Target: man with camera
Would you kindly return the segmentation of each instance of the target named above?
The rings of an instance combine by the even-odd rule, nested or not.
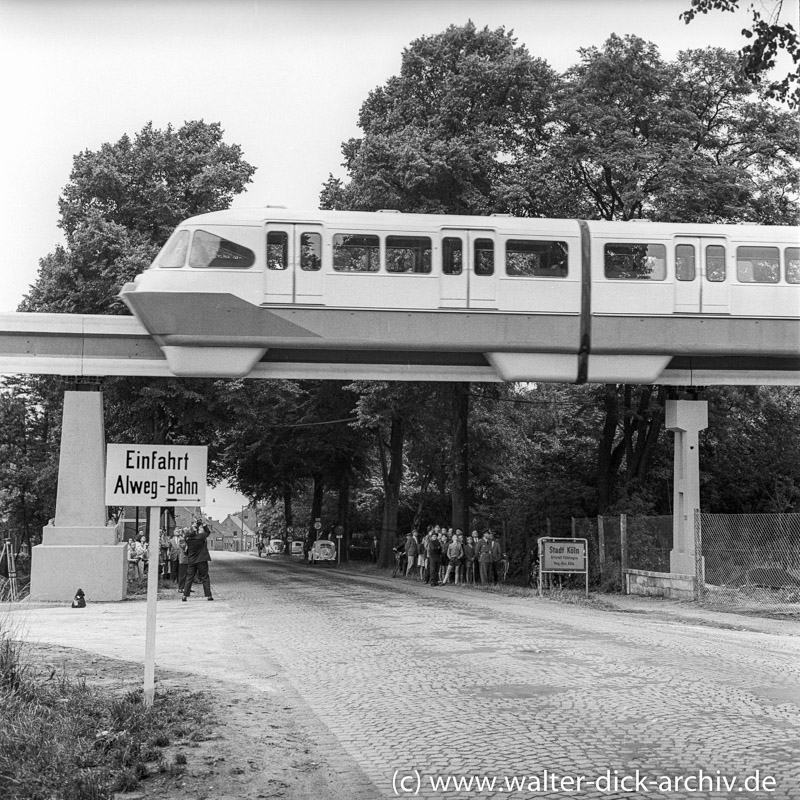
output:
[[[205,598],[210,601],[214,600],[211,591],[208,564],[211,560],[206,541],[211,532],[209,526],[203,523],[202,518],[196,518],[185,538],[187,562],[187,570],[182,601],[186,602],[191,592],[192,586],[196,575],[198,579],[202,584]]]

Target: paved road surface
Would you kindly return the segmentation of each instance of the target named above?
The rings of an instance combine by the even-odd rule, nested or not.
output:
[[[192,597],[189,603],[159,602],[158,665],[195,670],[212,678],[236,679],[264,692],[276,689],[284,679],[295,689],[319,724],[320,735],[354,759],[374,786],[354,788],[354,796],[480,797],[685,798],[757,797],[799,800],[800,791],[800,622],[774,623],[761,630],[737,630],[734,615],[723,628],[649,615],[620,613],[451,587],[430,588],[411,581],[364,577],[327,568],[237,554],[215,554],[211,572],[216,603]],[[131,634],[131,618],[143,626],[143,603],[93,604],[87,617],[67,609],[32,608],[25,614],[31,637],[82,647],[118,657],[142,658],[143,627]]]

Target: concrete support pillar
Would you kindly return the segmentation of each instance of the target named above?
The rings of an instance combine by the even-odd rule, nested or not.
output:
[[[31,600],[70,601],[78,588],[82,588],[88,600],[118,601],[125,598],[127,591],[126,545],[117,541],[117,527],[106,526],[105,485],[105,444],[102,391],[65,391],[56,508],[56,515],[52,523],[44,528],[42,544],[33,548],[31,567]]]
[[[670,573],[694,576],[696,571],[694,519],[695,511],[700,509],[699,483],[699,432],[708,426],[707,402],[695,400],[668,400],[666,406],[666,428],[675,433],[674,450],[673,548],[670,555]]]

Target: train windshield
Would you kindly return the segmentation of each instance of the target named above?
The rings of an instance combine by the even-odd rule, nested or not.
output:
[[[152,266],[169,269],[180,268],[184,266],[188,249],[190,234],[188,230],[182,230],[178,229],[173,233],[155,259]]]
[[[250,249],[238,243],[205,230],[196,230],[193,237],[189,262],[189,267],[200,268],[248,268],[255,263],[255,253]]]

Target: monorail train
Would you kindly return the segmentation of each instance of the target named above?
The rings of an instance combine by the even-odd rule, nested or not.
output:
[[[180,224],[147,271],[123,288],[120,296],[162,348],[173,374],[203,376],[286,375],[280,365],[294,364],[297,376],[655,383],[800,383],[800,237],[795,227],[627,222],[408,214],[393,212],[291,211],[269,207],[220,211],[193,217]]]

